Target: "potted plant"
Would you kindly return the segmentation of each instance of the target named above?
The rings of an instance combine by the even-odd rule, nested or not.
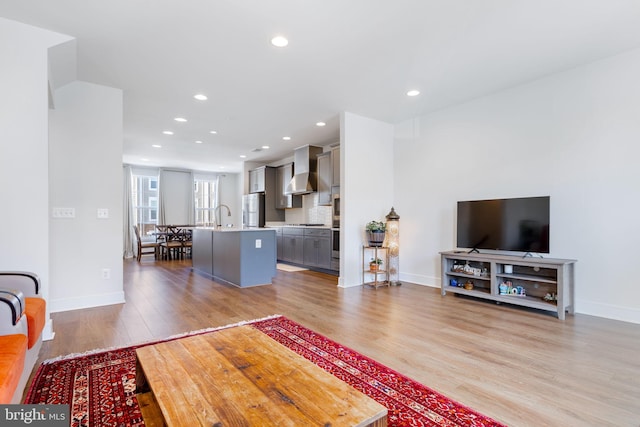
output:
[[[369,264],[370,268],[369,266],[370,271],[375,272],[379,270],[383,262],[380,258],[371,258],[371,260]]]
[[[386,228],[386,224],[383,222],[374,220],[367,223],[365,229],[367,233],[367,237],[369,242],[369,246],[376,247],[381,247],[384,241]]]

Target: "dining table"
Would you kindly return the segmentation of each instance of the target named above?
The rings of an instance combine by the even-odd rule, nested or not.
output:
[[[156,225],[153,233],[156,237],[156,241],[159,245],[161,249],[161,258],[171,260],[172,258],[176,259],[191,255],[192,241],[192,230],[197,226],[193,225]]]

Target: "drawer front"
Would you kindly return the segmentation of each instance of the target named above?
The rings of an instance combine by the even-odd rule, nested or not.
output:
[[[300,235],[300,236],[304,235],[304,228],[296,227],[283,227],[283,235]]]
[[[331,230],[329,229],[312,229],[306,228],[308,229],[304,229],[304,236],[315,237],[327,238],[331,238]]]

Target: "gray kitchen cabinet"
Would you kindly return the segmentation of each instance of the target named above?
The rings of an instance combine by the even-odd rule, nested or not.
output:
[[[261,192],[265,192],[265,186],[266,178],[265,180],[266,170],[266,166],[262,166],[264,167],[257,168],[249,171],[249,192],[252,193]]]
[[[205,227],[195,227],[193,231],[193,269],[217,280],[241,287],[247,287],[272,283],[272,279],[276,274],[276,253],[275,230],[266,228],[242,229],[233,229]]]
[[[332,153],[328,151],[317,156],[317,181],[318,205],[331,205],[332,183],[333,176],[332,161]]]
[[[283,248],[283,261],[286,261],[298,264],[304,264],[304,228],[289,227],[283,228],[283,240],[282,244]]]
[[[293,163],[289,163],[279,166],[276,172],[275,197],[276,209],[302,208],[302,195],[297,195],[285,194],[286,188],[293,176]]]
[[[326,269],[330,269],[331,267],[332,250],[331,245],[331,229],[304,229],[304,254],[303,261],[304,265]]]
[[[331,148],[332,178],[332,187],[339,187],[341,178],[340,173],[340,146],[336,146]]]
[[[278,189],[276,185],[277,177],[277,168],[269,166],[263,166],[249,171],[249,181],[250,193],[262,192],[265,195],[264,200],[264,211],[265,221],[285,221],[285,211],[277,208],[277,195]]]

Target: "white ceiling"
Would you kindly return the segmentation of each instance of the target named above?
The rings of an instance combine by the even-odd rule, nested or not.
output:
[[[291,155],[294,148],[307,144],[322,145],[339,141],[339,113],[345,111],[394,123],[640,46],[640,0],[215,0],[54,0],[0,0],[0,16],[73,36],[78,59],[60,61],[74,69],[78,79],[124,90],[124,162],[136,164],[179,167],[207,171],[241,171],[243,159],[267,162]],[[274,35],[285,35],[290,42],[287,48],[274,48],[269,42]],[[413,99],[406,96],[408,89],[418,89],[422,93]],[[205,93],[209,99],[203,102],[192,99],[195,93]],[[187,124],[173,121],[176,116],[188,118]],[[270,145],[270,150],[251,152],[262,145]],[[328,123],[324,129],[314,126],[319,120]],[[162,130],[174,130],[174,136],[163,135]],[[69,59],[69,48],[59,50]]]

